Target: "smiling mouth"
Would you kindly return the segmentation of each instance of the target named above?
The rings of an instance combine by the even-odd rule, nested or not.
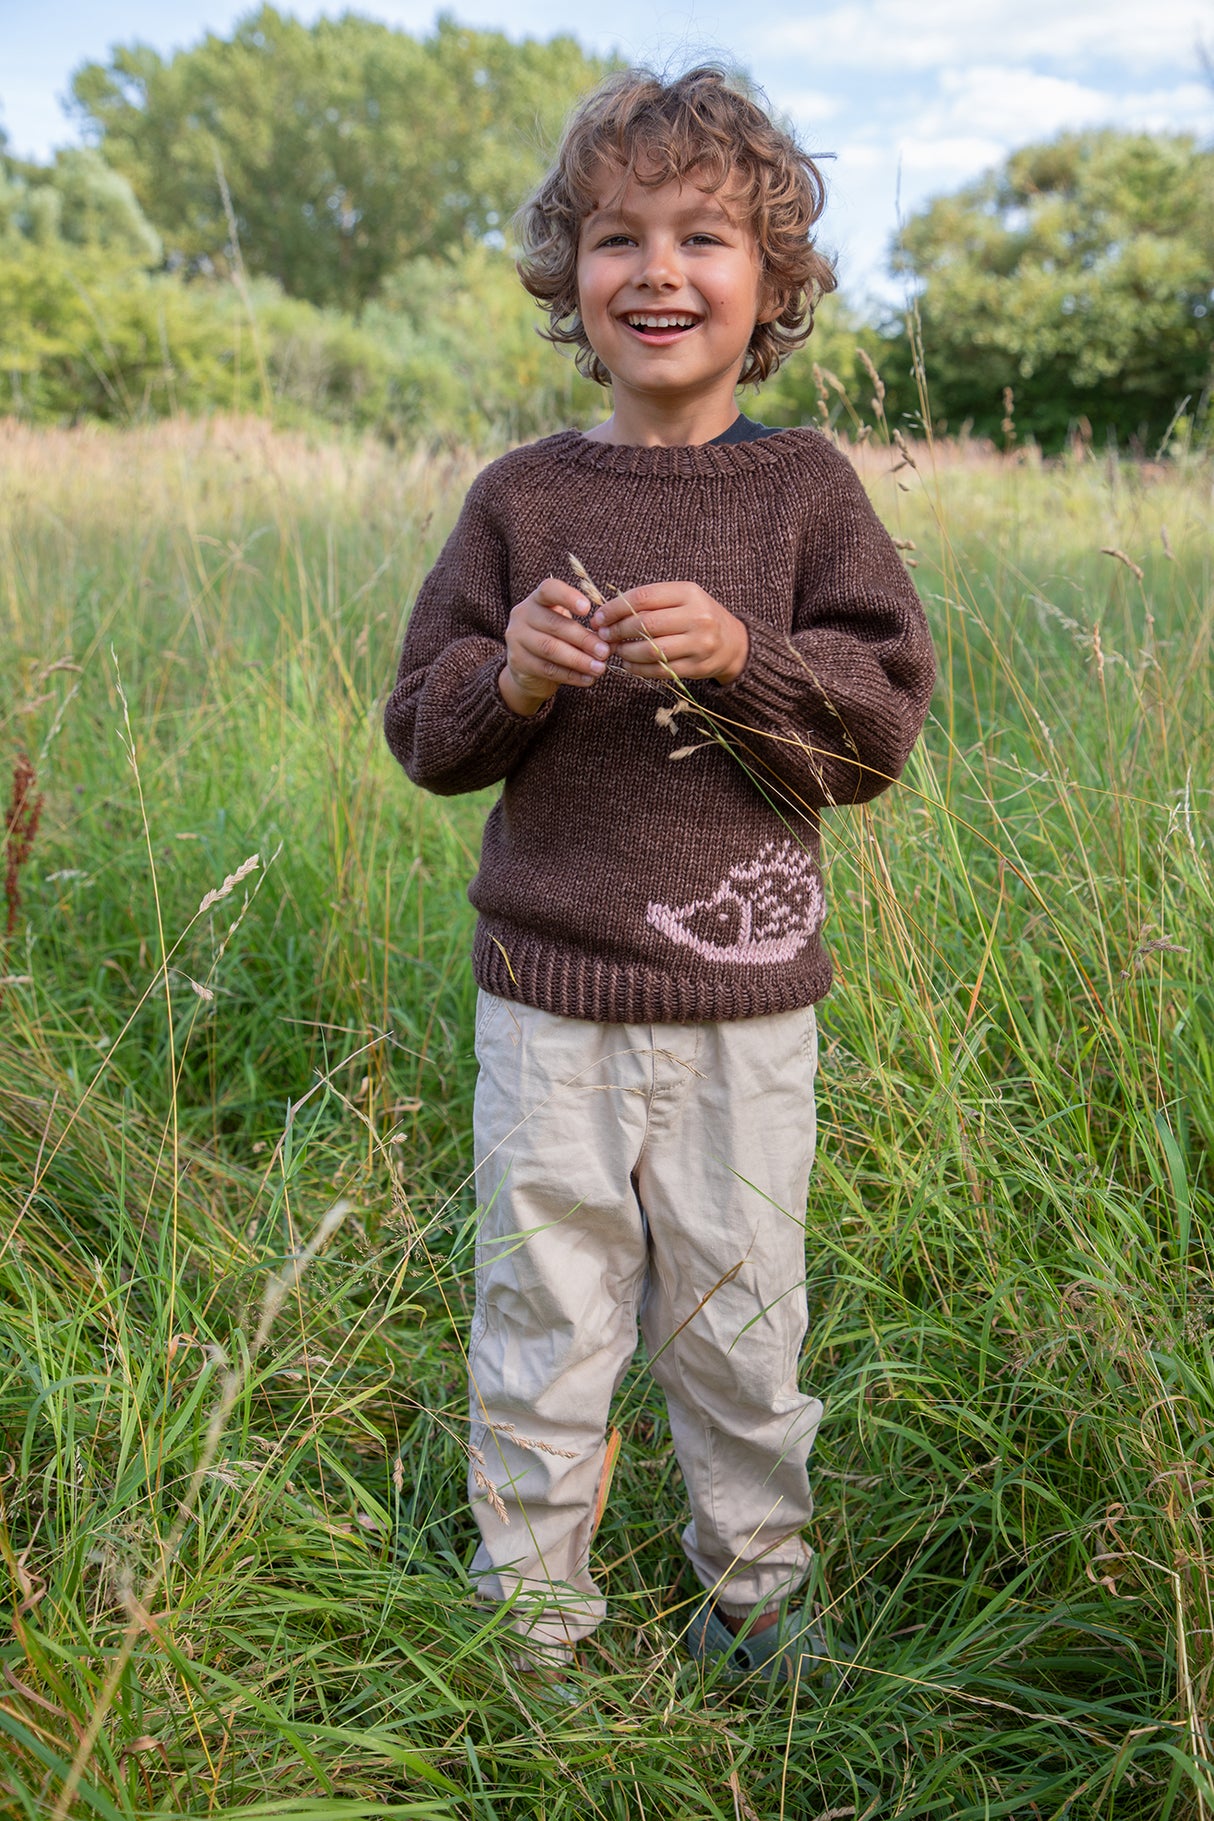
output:
[[[692,329],[698,325],[699,317],[685,313],[651,313],[629,312],[623,318],[628,327],[645,337],[665,337]]]

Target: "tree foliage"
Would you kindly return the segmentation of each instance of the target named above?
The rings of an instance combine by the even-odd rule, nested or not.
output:
[[[87,414],[126,419],[170,409],[264,408],[270,383],[276,409],[402,434],[444,437],[525,436],[594,417],[599,400],[535,334],[536,312],[516,281],[504,245],[509,216],[543,166],[569,105],[604,69],[570,37],[519,43],[443,19],[426,39],[350,14],[305,25],[265,4],[223,38],[213,34],[168,58],[133,44],[76,73],[74,101],[92,141],[39,168],[0,153],[0,373],[8,376],[9,408],[40,419]],[[1104,131],[1025,148],[978,182],[928,205],[904,229],[894,262],[916,287],[931,409],[938,427],[1004,438],[1009,387],[1016,433],[1055,448],[1085,419],[1096,436],[1152,446],[1183,407],[1196,421],[1209,394],[1214,337],[1214,152],[1187,138]],[[836,297],[825,306],[811,344],[763,389],[755,409],[771,423],[827,422],[860,434],[863,420],[916,418],[921,398],[908,334],[861,321]],[[230,286],[237,240],[256,296]]]
[[[1194,410],[1210,385],[1214,329],[1214,151],[1199,149],[1189,137],[1102,132],[1068,136],[1021,150],[980,181],[929,205],[903,231],[894,266],[916,280],[933,410],[955,430],[968,419],[979,432],[998,435],[1005,415],[1004,388],[1013,388],[1017,429],[1056,445],[1081,418],[1123,439],[1160,437],[1186,397]]]
[[[306,26],[267,5],[245,17],[228,40],[212,34],[166,60],[145,45],[115,48],[108,63],[84,65],[73,81],[74,102],[109,164],[125,176],[175,259],[224,266],[232,253],[225,187],[248,270],[275,278],[289,295],[354,310],[379,291],[387,274],[415,257],[442,255],[499,230],[537,174],[572,100],[604,69],[569,36],[515,43],[499,32],[467,30],[444,18],[426,40],[352,14]]]
[[[0,412],[39,423],[92,418],[126,424],[177,412],[267,412],[284,422],[326,422],[432,444],[522,440],[568,424],[590,423],[602,411],[598,391],[534,333],[536,312],[504,251],[474,245],[454,261],[421,259],[395,273],[383,299],[369,306],[361,318],[287,297],[271,279],[254,279],[243,297],[230,283],[141,270],[98,250],[13,238],[0,261]]]
[[[83,147],[58,151],[51,166],[43,167],[10,158],[0,144],[0,246],[17,238],[43,246],[62,245],[103,250],[119,263],[129,260],[146,266],[159,264],[163,255],[160,238],[141,210],[128,179],[109,167],[97,151]]]

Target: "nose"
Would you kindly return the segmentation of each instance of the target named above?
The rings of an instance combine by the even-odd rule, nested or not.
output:
[[[637,281],[644,287],[656,291],[665,291],[678,288],[683,280],[674,244],[665,240],[656,240],[645,244],[642,268]]]

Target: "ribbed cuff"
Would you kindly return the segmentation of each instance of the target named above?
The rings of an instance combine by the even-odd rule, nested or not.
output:
[[[782,737],[770,750],[771,770],[786,781],[795,802],[838,808],[872,799],[897,779],[910,743],[904,736],[899,698],[891,688],[884,698],[874,691],[860,709],[854,700],[842,706],[820,679],[814,663],[786,632],[739,615],[747,626],[751,641],[748,662],[734,683],[721,689],[721,704],[758,732],[771,731]],[[847,673],[837,661],[824,664],[826,675],[847,681]],[[888,755],[870,764],[864,755]]]
[[[426,725],[418,725],[419,744],[427,754],[429,774],[449,777],[458,790],[472,790],[496,783],[508,775],[547,722],[556,699],[555,694],[529,717],[515,713],[502,697],[497,680],[506,660],[497,656],[467,675],[449,694],[427,706]],[[444,747],[450,747],[450,756],[444,764]]]
[[[812,671],[794,645],[789,633],[741,613],[737,616],[747,628],[749,642],[747,661],[739,675],[732,683],[721,686],[721,697],[744,710],[748,718],[784,724],[790,718],[803,720],[806,695],[816,689]]]

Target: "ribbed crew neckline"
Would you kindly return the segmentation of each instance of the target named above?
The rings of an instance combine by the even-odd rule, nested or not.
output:
[[[599,442],[576,430],[565,430],[530,446],[534,452],[551,453],[578,466],[604,472],[658,478],[718,478],[741,477],[781,460],[784,453],[805,436],[816,436],[816,432],[793,428],[743,442],[669,446],[637,446]]]

